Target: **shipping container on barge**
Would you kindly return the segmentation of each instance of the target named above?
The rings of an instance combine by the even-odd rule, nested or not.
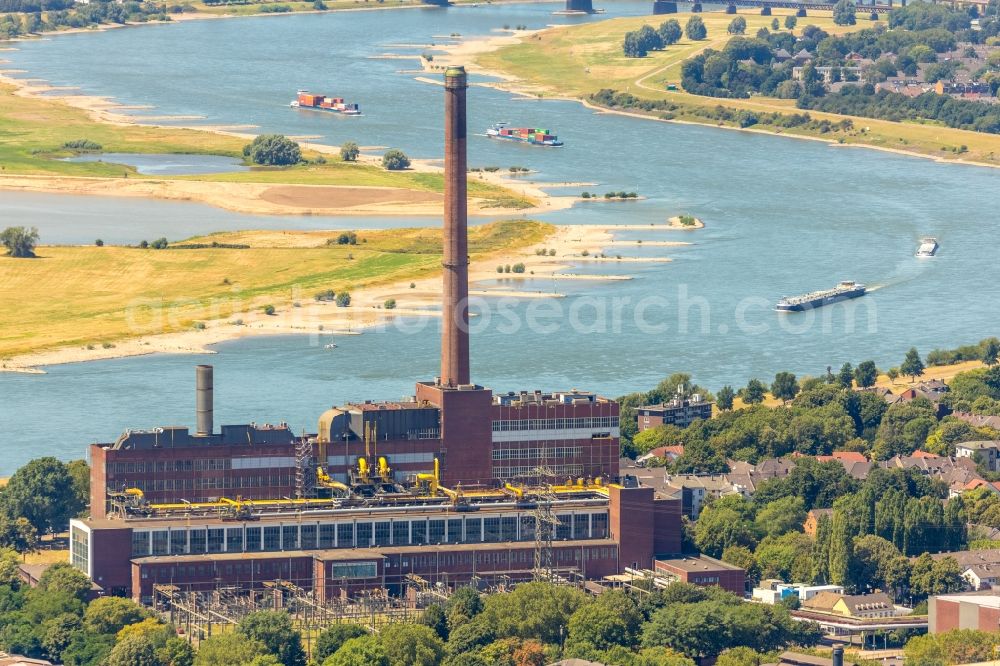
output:
[[[865,285],[851,281],[843,281],[834,288],[829,290],[813,292],[793,297],[783,297],[776,305],[776,310],[780,312],[789,312],[802,311],[816,308],[865,295],[867,290]]]
[[[337,97],[331,97],[320,94],[316,94],[300,89],[297,93],[297,98],[291,102],[289,106],[293,108],[309,109],[337,113],[345,115],[361,115],[358,103],[346,103],[343,98]]]
[[[495,139],[512,141],[542,146],[555,147],[563,146],[563,142],[559,141],[557,136],[551,133],[548,129],[534,128],[509,128],[506,123],[497,123],[486,130],[486,136]]]

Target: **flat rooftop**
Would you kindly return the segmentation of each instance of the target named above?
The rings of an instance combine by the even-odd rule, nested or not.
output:
[[[512,498],[467,498],[468,504],[460,511],[446,498],[413,498],[402,506],[389,502],[374,502],[362,505],[346,506],[337,500],[305,505],[290,504],[282,511],[261,507],[249,519],[232,517],[227,506],[219,505],[218,509],[206,508],[199,511],[179,509],[155,516],[143,516],[78,519],[79,522],[93,529],[150,528],[163,528],[177,522],[222,526],[248,522],[258,524],[281,523],[290,521],[329,520],[416,518],[443,518],[482,514],[491,515],[530,512],[535,506],[531,499],[519,504]],[[583,490],[552,500],[553,511],[606,507],[609,502],[608,495],[592,490]]]
[[[672,568],[690,573],[701,573],[709,571],[743,571],[743,568],[702,555],[698,556],[686,556],[675,558],[656,558],[655,565],[663,564]]]

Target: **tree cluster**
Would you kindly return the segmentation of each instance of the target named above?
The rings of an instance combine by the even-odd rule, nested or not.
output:
[[[252,142],[244,146],[243,153],[245,158],[254,164],[269,166],[285,166],[297,164],[302,160],[301,150],[298,143],[283,135],[275,134],[269,134],[256,136]]]

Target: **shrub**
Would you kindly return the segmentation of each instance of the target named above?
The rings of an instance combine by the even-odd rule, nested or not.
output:
[[[243,153],[245,158],[249,159],[253,164],[272,166],[284,166],[298,163],[301,159],[301,151],[299,144],[283,135],[274,134],[258,135],[251,143],[244,146]]]
[[[727,6],[725,12],[727,14],[735,14],[737,13],[737,9],[735,5],[731,4]]]
[[[265,5],[259,9],[261,13],[287,13],[292,11],[292,9],[289,5],[285,4],[274,4],[272,5]]]
[[[591,194],[589,192],[583,191],[580,198],[587,199],[591,198]]]
[[[416,286],[414,282],[411,282],[410,285],[410,289],[414,289]]]
[[[196,330],[205,330],[206,326],[204,322],[202,322],[198,321],[193,324],[193,328]]]
[[[761,9],[760,15],[765,16],[771,16],[772,14],[771,8],[770,6],[766,6]]]
[[[585,249],[585,250],[582,251],[581,255],[584,257],[586,257],[590,255],[589,251]]]
[[[29,228],[19,226],[15,227],[9,227],[0,233],[0,245],[6,246],[8,256],[18,258],[30,258],[35,256],[34,251],[39,238],[38,230],[34,227]]]
[[[268,304],[263,307],[262,310],[265,315],[272,316],[275,314],[275,306]]]
[[[162,237],[155,240],[149,245],[153,249],[166,249],[168,246],[168,242],[166,238]]]
[[[551,248],[549,251],[549,256],[554,256],[556,255],[556,251],[555,248]]]
[[[98,151],[102,150],[102,145],[87,139],[79,139],[68,141],[63,143],[62,148],[80,151]]]
[[[328,289],[317,293],[313,298],[317,301],[334,301],[336,297],[335,291],[331,289]]]
[[[384,308],[387,309],[391,310],[396,308],[396,300],[393,298],[389,298],[391,299],[387,299],[384,303]]]
[[[504,272],[504,268],[502,265],[498,265],[497,268],[497,273],[502,273]]]
[[[410,160],[403,152],[397,149],[390,149],[382,156],[382,166],[388,170],[402,170],[408,168],[410,165]]]
[[[357,233],[352,231],[350,232],[344,232],[338,235],[336,239],[327,239],[327,245],[331,245],[335,244],[340,245],[357,245]]]
[[[319,11],[323,11],[327,9],[327,6],[323,0],[315,0],[313,4],[313,9]]]
[[[336,299],[336,303],[337,307],[348,307],[351,302],[351,295],[347,292],[342,292],[337,295]]]
[[[104,241],[101,239],[97,239],[95,242],[95,246],[99,247],[103,247],[104,245]]]
[[[141,240],[139,244],[139,248],[144,249],[148,248],[149,246],[149,242],[145,240]]]
[[[340,149],[340,156],[343,161],[352,162],[357,160],[360,152],[358,145],[354,141],[350,141],[343,144]]]
[[[524,263],[515,263],[511,269],[513,273],[522,274],[524,273],[526,269]]]

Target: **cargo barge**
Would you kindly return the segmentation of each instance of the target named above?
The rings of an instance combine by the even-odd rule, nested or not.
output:
[[[548,129],[532,128],[509,128],[506,123],[497,123],[486,130],[486,136],[495,139],[512,141],[542,146],[557,147],[564,145],[556,135],[550,133]]]
[[[843,281],[834,288],[829,290],[813,292],[793,297],[783,297],[776,305],[776,310],[780,312],[789,312],[802,311],[816,308],[865,295],[867,290],[865,285],[851,281]]]
[[[314,94],[308,91],[300,90],[297,93],[297,98],[288,105],[293,108],[309,109],[337,113],[344,115],[361,115],[358,103],[346,103],[343,98],[335,97],[331,97],[319,94]]]
[[[919,258],[927,258],[934,257],[939,248],[939,245],[935,237],[926,237],[921,240],[921,243],[917,251],[915,256]]]

